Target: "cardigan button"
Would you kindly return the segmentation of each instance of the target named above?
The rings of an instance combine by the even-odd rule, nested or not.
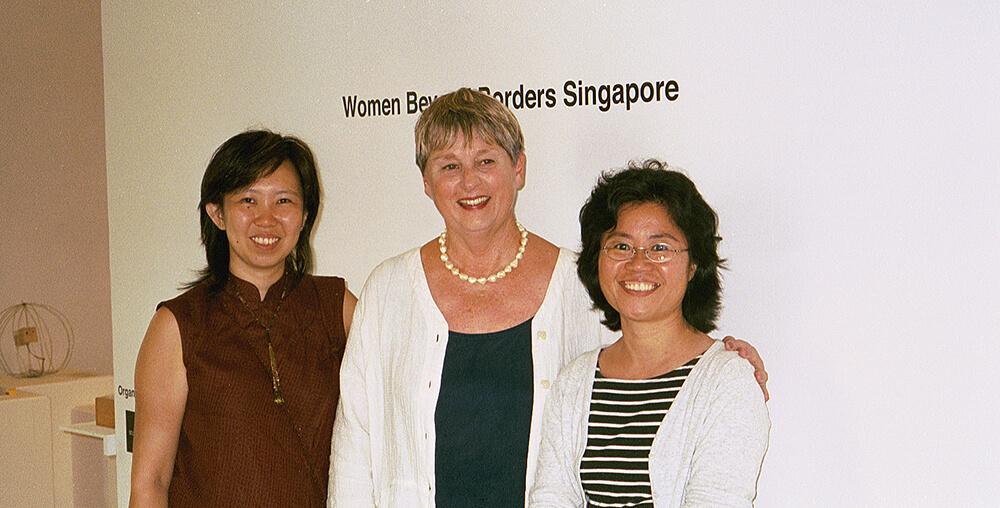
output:
[[[549,389],[550,387],[550,381],[548,380],[542,380],[541,383],[541,387],[544,389]]]
[[[546,332],[544,331],[539,331],[537,335],[539,340],[545,340],[546,338]]]

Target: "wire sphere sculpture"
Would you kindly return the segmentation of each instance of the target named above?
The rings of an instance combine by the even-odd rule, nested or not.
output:
[[[64,315],[51,306],[34,303],[23,303],[6,308],[0,313],[0,365],[4,372],[14,377],[27,378],[40,376],[57,372],[67,365],[71,356],[74,344],[74,336],[72,326]]]

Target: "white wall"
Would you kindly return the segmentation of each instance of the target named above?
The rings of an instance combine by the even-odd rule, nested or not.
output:
[[[214,147],[243,128],[262,126],[301,136],[317,150],[327,203],[314,241],[320,273],[344,275],[355,292],[379,260],[430,240],[443,224],[424,195],[413,160],[412,127],[417,115],[345,119],[342,97],[404,97],[407,90],[430,96],[462,86],[554,88],[560,101],[565,80],[594,84],[676,79],[680,87],[679,100],[610,110],[567,106],[515,111],[526,133],[529,177],[517,214],[525,226],[560,244],[577,247],[576,213],[599,171],[653,155],[686,169],[721,216],[724,255],[731,259],[721,331],[747,338],[761,350],[771,375],[771,445],[760,480],[757,506],[985,506],[1000,496],[991,472],[1000,459],[998,397],[989,387],[988,364],[998,354],[992,305],[1000,278],[994,260],[999,226],[991,200],[1000,187],[996,82],[998,8],[992,4],[840,3],[833,7],[788,1],[746,5],[733,2],[486,2],[476,6],[446,0],[429,7],[398,1],[330,5],[324,2],[152,1],[135,6],[104,0],[103,24],[116,383],[129,390],[136,351],[155,303],[168,297],[203,264],[195,210],[201,174]],[[120,453],[120,499],[127,499],[128,453]],[[119,423],[135,402],[118,395]]]

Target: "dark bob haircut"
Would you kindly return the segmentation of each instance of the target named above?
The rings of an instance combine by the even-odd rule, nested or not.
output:
[[[229,280],[229,242],[225,231],[219,229],[211,219],[205,206],[210,203],[223,207],[225,196],[250,186],[260,178],[268,176],[287,160],[293,165],[298,174],[303,196],[303,209],[306,216],[296,247],[286,259],[286,269],[297,278],[312,271],[313,257],[310,241],[311,232],[317,217],[321,199],[321,194],[315,158],[310,148],[300,139],[263,130],[250,130],[234,136],[222,144],[213,155],[204,174],[201,187],[200,213],[201,239],[206,251],[207,266],[199,272],[197,279],[184,287],[189,288],[206,281],[210,284],[210,291],[219,291]]]
[[[725,260],[719,258],[717,248],[720,239],[717,234],[718,218],[715,212],[704,200],[691,180],[680,172],[668,169],[665,163],[650,159],[640,166],[635,163],[620,171],[603,173],[580,213],[582,250],[577,263],[577,271],[596,308],[604,312],[603,324],[613,331],[621,330],[621,315],[609,303],[601,290],[598,270],[604,234],[615,229],[620,212],[627,206],[653,202],[664,207],[669,216],[686,236],[689,258],[697,267],[695,274],[688,283],[682,305],[683,316],[689,325],[704,333],[714,330],[721,306],[721,292],[720,269],[724,269]]]

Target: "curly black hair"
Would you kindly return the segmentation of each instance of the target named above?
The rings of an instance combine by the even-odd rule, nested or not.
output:
[[[705,201],[692,181],[682,173],[668,168],[667,164],[652,158],[640,164],[633,162],[624,170],[604,172],[580,212],[582,250],[577,261],[577,271],[596,308],[604,312],[603,324],[613,331],[621,330],[621,315],[610,304],[601,290],[598,269],[604,235],[616,227],[619,214],[626,206],[645,203],[655,203],[663,206],[669,216],[685,235],[690,259],[697,266],[695,274],[688,283],[682,305],[683,318],[694,328],[705,333],[712,331],[721,308],[721,269],[725,269],[725,260],[719,258],[717,247],[721,239],[718,235],[718,216]]]

